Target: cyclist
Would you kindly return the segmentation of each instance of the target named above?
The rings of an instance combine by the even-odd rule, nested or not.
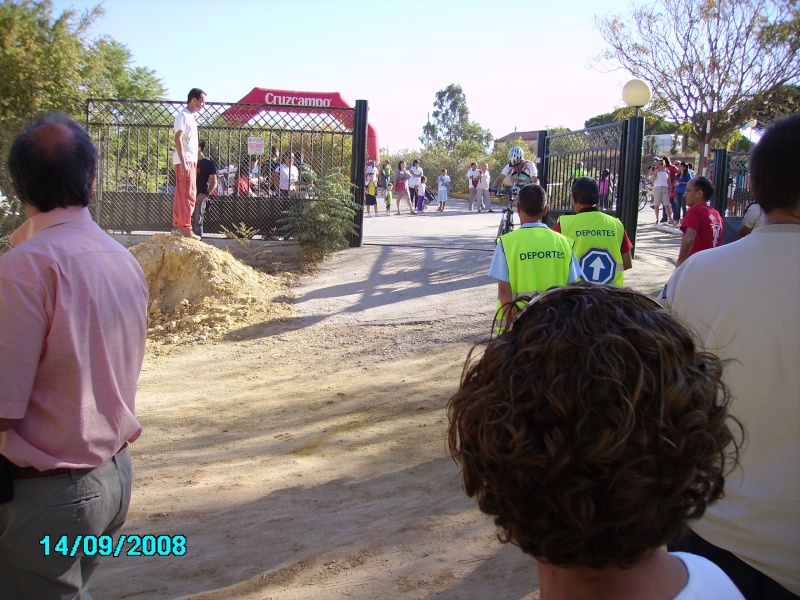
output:
[[[503,169],[496,181],[495,186],[499,190],[501,185],[508,187],[515,186],[520,187],[532,183],[538,183],[538,172],[534,163],[524,159],[524,150],[519,146],[514,146],[509,150],[508,157],[508,163]]]

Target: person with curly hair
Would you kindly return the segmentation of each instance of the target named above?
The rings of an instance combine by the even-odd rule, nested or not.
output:
[[[468,357],[459,391],[448,401],[448,443],[452,457],[461,465],[464,491],[477,499],[481,511],[494,517],[500,541],[511,542],[536,558],[541,599],[568,598],[617,599],[621,598],[738,599],[744,598],[729,578],[715,565],[702,557],[659,549],[685,532],[689,520],[701,518],[707,506],[722,496],[725,474],[737,464],[739,441],[731,430],[738,422],[727,414],[728,391],[721,380],[722,365],[717,357],[699,349],[690,331],[650,298],[627,289],[578,283],[548,291],[527,304],[505,334],[491,340],[477,363]]]

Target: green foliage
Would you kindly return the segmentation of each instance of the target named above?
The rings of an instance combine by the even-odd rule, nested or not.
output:
[[[645,135],[673,134],[678,130],[680,126],[677,122],[671,121],[660,115],[647,110],[640,110],[640,116],[645,117]],[[625,120],[635,115],[635,108],[631,107],[621,107],[616,109],[612,112],[594,116],[585,121],[585,127],[588,128]]]
[[[349,237],[357,233],[354,219],[361,207],[354,201],[352,185],[342,172],[341,168],[337,167],[315,177],[308,183],[308,199],[295,203],[278,222],[282,233],[295,239],[312,260],[320,260],[331,252],[347,246]]]
[[[0,255],[9,250],[11,246],[8,238],[15,228],[19,226],[23,221],[22,208],[19,201],[11,196],[0,203]],[[1,197],[4,192],[0,192]]]
[[[760,97],[761,104],[756,103],[756,106],[750,118],[754,119],[758,122],[754,128],[758,131],[762,131],[773,121],[778,118],[796,113],[800,104],[800,86],[796,85],[785,85],[776,89],[770,94],[765,94]],[[741,117],[742,122],[746,122]]]
[[[153,71],[131,65],[131,54],[123,45],[108,38],[88,40],[87,33],[92,24],[104,14],[99,5],[78,16],[75,10],[66,10],[56,17],[51,0],[4,0],[0,5],[0,129],[0,188],[11,197],[13,191],[6,163],[9,148],[16,134],[26,125],[45,112],[61,110],[84,122],[86,102],[90,97],[117,97],[151,99],[163,97],[166,89]],[[0,239],[7,233],[18,219],[6,211],[0,218]]]
[[[629,15],[596,18],[596,25],[609,47],[599,57],[609,62],[610,69],[624,69],[649,83],[654,91],[650,109],[678,123],[689,123],[691,137],[696,141],[702,154],[707,121],[711,122],[711,137],[724,137],[740,127],[782,87],[800,80],[800,11],[795,0],[665,0],[635,5]]]
[[[243,246],[248,247],[252,239],[259,231],[246,225],[244,222],[232,225],[231,229],[224,226],[220,226],[226,238],[235,240]]]
[[[466,97],[460,85],[452,83],[444,89],[438,91],[434,102],[433,121],[423,125],[423,134],[419,139],[425,147],[442,146],[449,152],[455,151],[459,143],[467,142],[476,146],[482,151],[486,151],[493,138],[489,130],[481,128],[478,123],[469,119],[469,110],[466,103]]]

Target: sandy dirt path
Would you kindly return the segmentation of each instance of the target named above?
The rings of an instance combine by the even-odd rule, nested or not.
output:
[[[469,214],[457,205],[451,214],[375,218],[366,221],[365,247],[340,252],[294,289],[296,315],[279,321],[260,322],[229,332],[216,341],[185,346],[167,355],[148,354],[140,382],[137,411],[145,433],[132,447],[135,470],[134,495],[124,534],[186,536],[185,556],[125,556],[104,559],[91,588],[96,598],[296,599],[301,598],[486,598],[524,600],[538,597],[534,562],[516,548],[498,543],[493,525],[461,491],[457,467],[445,453],[446,401],[456,388],[468,350],[488,334],[496,287],[486,275],[498,214]],[[647,213],[639,233],[637,257],[625,283],[643,292],[655,295],[673,270],[678,236],[653,230]]]

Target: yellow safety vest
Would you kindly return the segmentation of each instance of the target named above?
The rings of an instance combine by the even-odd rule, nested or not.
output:
[[[573,252],[571,240],[547,227],[534,226],[521,228],[510,232],[500,237],[509,273],[509,281],[511,288],[513,301],[522,296],[532,296],[556,286],[563,286],[568,283]],[[502,319],[500,303],[498,299],[496,313]]]
[[[589,209],[575,215],[564,215],[559,218],[561,233],[574,242],[573,251],[582,269],[586,281],[622,286],[624,281],[621,247],[625,234],[624,227],[621,221],[600,211]]]

